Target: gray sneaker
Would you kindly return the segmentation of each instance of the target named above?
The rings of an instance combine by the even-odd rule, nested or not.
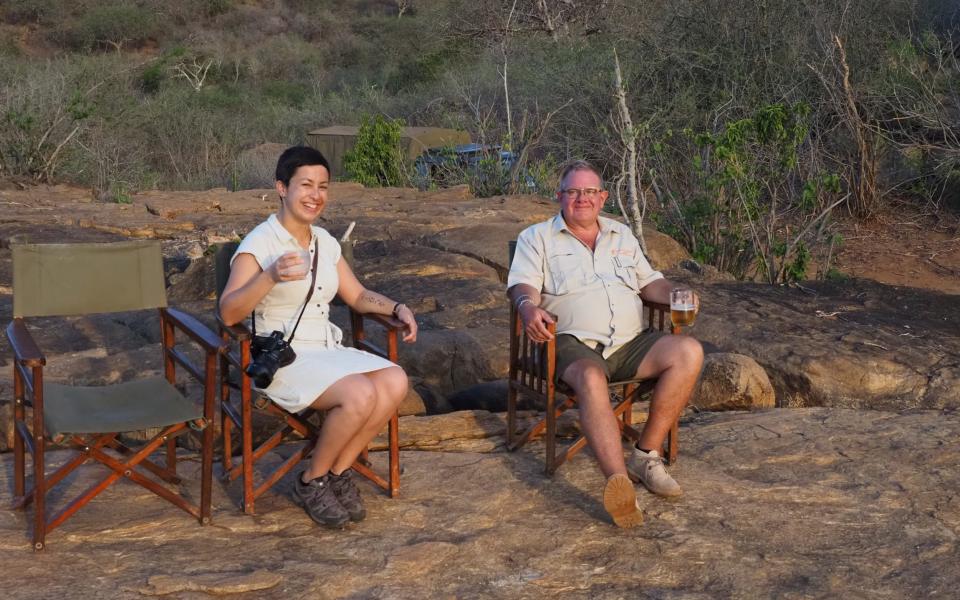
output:
[[[321,477],[314,479],[307,483],[302,482],[302,472],[297,476],[293,489],[293,499],[297,505],[303,507],[307,514],[318,524],[334,528],[342,528],[350,518],[349,512],[339,503],[330,481],[331,477],[329,473]]]
[[[666,472],[662,459],[656,449],[647,454],[634,446],[626,464],[627,470],[631,478],[641,483],[650,491],[658,495],[668,497],[678,497],[682,495],[682,490],[675,480]]]
[[[330,484],[338,501],[348,511],[350,520],[357,522],[362,520],[366,517],[366,512],[358,489],[352,477],[352,469],[348,469],[339,475],[330,473]]]

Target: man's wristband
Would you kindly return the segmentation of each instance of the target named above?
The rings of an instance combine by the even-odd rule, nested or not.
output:
[[[524,301],[528,301],[532,302],[532,298],[528,295],[521,295],[516,299],[515,304],[515,308],[519,309],[520,307],[524,302]]]
[[[397,302],[394,306],[392,311],[392,315],[396,318],[400,318],[398,312],[400,308],[400,307],[405,306],[402,302]]]

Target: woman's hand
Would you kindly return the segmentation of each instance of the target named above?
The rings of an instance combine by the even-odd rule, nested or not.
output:
[[[395,314],[396,318],[407,326],[407,332],[402,338],[404,342],[411,343],[415,342],[417,337],[418,327],[413,313],[411,309],[402,303]]]
[[[291,251],[285,253],[270,265],[268,272],[271,278],[276,283],[288,281],[304,280],[309,272],[310,266],[308,262],[309,251]]]

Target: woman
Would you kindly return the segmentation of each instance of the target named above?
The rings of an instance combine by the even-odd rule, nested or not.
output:
[[[327,201],[330,171],[328,162],[318,150],[300,145],[284,151],[277,162],[275,186],[280,198],[280,209],[246,236],[233,256],[230,276],[220,300],[220,314],[226,324],[238,323],[254,311],[257,335],[279,331],[290,342],[297,356],[291,364],[277,370],[271,383],[261,391],[286,410],[296,412],[310,407],[327,412],[308,466],[300,474],[294,486],[294,498],[318,524],[341,528],[348,520],[359,521],[365,517],[365,509],[351,475],[351,466],[373,437],[380,432],[409,390],[407,378],[401,367],[372,354],[341,346],[342,331],[329,321],[329,301],[337,294],[356,312],[394,315],[408,327],[404,342],[415,342],[418,326],[409,307],[363,287],[341,255],[339,243],[324,229],[311,225],[323,211]],[[316,287],[304,308],[313,277],[311,263],[316,263]]]

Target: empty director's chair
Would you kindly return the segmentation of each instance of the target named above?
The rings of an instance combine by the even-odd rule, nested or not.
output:
[[[46,535],[121,477],[133,481],[196,517],[203,525],[210,522],[213,442],[216,389],[216,367],[222,341],[193,317],[166,306],[165,282],[159,241],[136,241],[102,244],[13,245],[14,318],[5,331],[14,353],[14,422],[15,504],[19,509],[34,504],[33,541],[35,551],[44,549]],[[164,375],[100,387],[71,386],[45,382],[42,374],[46,360],[28,330],[27,317],[77,315],[138,310],[159,309]],[[181,483],[176,472],[176,437],[192,429],[202,430],[200,503],[191,500],[173,487]],[[79,466],[90,461],[101,462],[110,472],[48,519],[47,493]],[[198,406],[175,387],[175,368],[178,364],[203,385],[203,406]],[[76,447],[80,452],[52,473],[45,472],[45,450],[48,442]],[[117,439],[119,433],[149,429],[161,430],[137,449]],[[177,344],[178,333],[202,349],[203,366],[196,366]],[[33,456],[33,487],[26,489],[25,450]],[[166,464],[154,462],[150,455],[163,448]],[[27,418],[27,408],[32,409],[32,419]]]
[[[553,338],[546,343],[536,343],[528,338],[516,307],[511,302],[507,426],[507,448],[514,451],[541,434],[545,436],[545,472],[551,476],[558,467],[588,444],[583,433],[565,447],[557,448],[557,423],[560,415],[566,410],[575,406],[577,401],[574,392],[562,381],[556,381],[556,323],[547,324]],[[630,379],[608,383],[622,437],[635,442],[639,440],[641,434],[632,424],[632,405],[653,391],[657,379]],[[520,393],[540,400],[545,406],[544,416],[522,432],[517,430],[517,409],[518,397]],[[648,327],[663,331],[670,322],[668,305],[643,301]],[[673,424],[666,440],[663,455],[667,462],[674,465],[678,456],[678,438],[679,420]],[[510,242],[509,256],[512,263],[516,242]],[[556,402],[558,392],[567,397],[561,403]],[[671,327],[671,333],[680,333],[679,328]]]
[[[221,358],[220,379],[220,401],[222,421],[224,479],[230,481],[242,477],[242,505],[245,513],[255,514],[255,501],[312,452],[319,429],[309,418],[318,411],[308,409],[299,413],[291,413],[277,405],[264,395],[256,393],[245,370],[251,359],[251,332],[245,324],[225,325],[217,314],[221,337],[228,349]],[[353,347],[380,355],[397,364],[399,334],[407,327],[395,318],[376,314],[360,314],[350,310]],[[388,423],[389,453],[388,472],[385,477],[373,470],[366,449],[352,468],[387,492],[390,497],[398,496],[400,479],[398,414],[394,413]],[[255,464],[294,432],[307,442],[271,472],[260,475],[255,473]],[[238,247],[238,243],[226,243],[219,248],[216,257],[217,294],[219,298],[229,278],[231,258]],[[253,408],[279,418],[279,427],[264,441],[255,447],[253,437]],[[366,339],[365,320],[376,322],[385,329],[387,349],[381,349]],[[238,465],[233,463],[232,448],[234,435],[240,436],[241,461]],[[343,243],[342,248],[345,259],[352,260],[352,247]]]

